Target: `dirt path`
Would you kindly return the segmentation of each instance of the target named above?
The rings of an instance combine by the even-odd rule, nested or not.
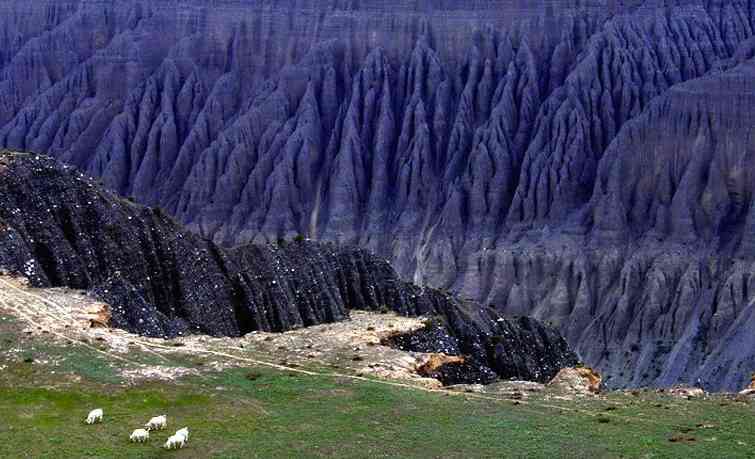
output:
[[[5,279],[0,278],[0,284],[2,284],[2,288],[0,288],[0,302],[4,309],[16,314],[30,325],[45,331],[61,339],[88,349],[131,364],[138,364],[138,363],[110,352],[104,351],[85,342],[80,339],[74,338],[58,331],[44,324],[36,317],[45,308],[33,307],[36,305],[30,304],[30,299],[34,299],[47,305],[51,305],[60,311],[61,315],[57,319],[62,323],[69,326],[73,324],[72,318],[58,305],[41,297],[22,290],[18,287]]]
[[[22,280],[0,276],[0,307],[17,316],[33,328],[75,345],[80,346],[128,364],[136,368],[147,368],[151,366],[122,356],[128,353],[128,345],[134,345],[168,362],[172,361],[170,356],[178,354],[201,355],[216,357],[222,362],[267,367],[283,371],[315,377],[338,378],[394,387],[406,390],[414,390],[505,404],[536,414],[555,411],[594,417],[602,416],[624,421],[663,425],[651,419],[623,415],[611,412],[596,412],[538,401],[507,398],[488,394],[462,392],[439,387],[426,386],[426,381],[405,382],[334,371],[315,371],[302,368],[298,365],[288,365],[238,354],[250,352],[247,346],[278,340],[291,343],[298,339],[316,341],[316,337],[310,337],[307,331],[298,331],[287,334],[260,334],[238,339],[219,339],[203,337],[187,337],[181,339],[182,346],[178,347],[167,344],[164,340],[140,337],[121,330],[90,328],[86,308],[94,303],[81,294],[55,289],[41,291],[27,288]],[[335,336],[343,335],[342,323],[320,326]],[[91,339],[100,339],[108,343],[106,350],[88,344]],[[330,367],[331,362],[312,358],[307,361]],[[211,346],[222,346],[222,350],[211,349]],[[374,341],[374,335],[368,337]]]
[[[421,384],[381,379],[334,371],[313,371],[302,368],[298,365],[287,365],[237,354],[249,351],[246,347],[241,347],[242,343],[255,342],[263,342],[275,336],[272,341],[281,340],[289,343],[306,332],[299,331],[288,334],[262,334],[246,339],[214,339],[203,337],[188,337],[181,340],[184,345],[177,347],[158,342],[162,340],[141,337],[118,330],[88,328],[82,306],[77,314],[75,307],[53,299],[57,289],[44,290],[44,296],[25,286],[22,280],[0,276],[0,304],[5,309],[17,315],[31,326],[39,330],[43,330],[56,337],[127,363],[135,367],[149,367],[144,364],[124,357],[114,349],[122,348],[118,342],[125,340],[131,344],[160,355],[163,359],[170,359],[170,355],[178,354],[206,355],[238,363],[262,366],[284,371],[316,377],[339,378],[385,385],[410,390],[417,390],[518,405],[529,404],[522,400],[513,400],[488,395],[447,390],[439,386],[431,387]],[[109,343],[108,349],[104,350],[91,345],[87,341],[99,338]],[[208,341],[223,341],[224,350],[209,349]],[[330,324],[319,328],[336,328],[332,335],[338,335],[343,331],[336,329],[340,324]],[[308,358],[309,362],[330,366],[330,362]],[[570,411],[570,409],[554,405],[546,408]],[[73,302],[85,302],[85,297],[79,296]],[[235,346],[226,341],[239,342]],[[400,354],[404,352],[386,349]],[[71,296],[60,292],[63,297]]]

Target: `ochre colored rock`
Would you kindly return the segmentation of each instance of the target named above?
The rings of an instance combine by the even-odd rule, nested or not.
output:
[[[447,365],[461,364],[465,363],[465,358],[458,356],[451,356],[443,354],[430,354],[425,362],[418,367],[417,372],[421,375],[429,377],[437,372],[442,366]]]
[[[95,304],[91,309],[87,311],[88,318],[91,327],[97,328],[101,327],[110,328],[112,315],[110,311],[110,306],[106,304]]]
[[[602,378],[597,372],[590,368],[586,367],[578,367],[574,368],[565,368],[559,371],[557,375],[546,386],[567,392],[584,395],[593,394],[599,394],[602,389]]]
[[[740,395],[751,396],[755,396],[755,373],[754,373],[751,378],[750,385],[740,392]]]

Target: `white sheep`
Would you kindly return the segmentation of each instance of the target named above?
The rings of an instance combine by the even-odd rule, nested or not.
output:
[[[155,430],[161,430],[166,428],[167,424],[167,416],[165,415],[155,417],[151,418],[148,423],[144,424],[147,431]]]
[[[169,437],[164,446],[165,449],[179,449],[184,447],[186,442],[186,438],[181,435],[174,435]]]
[[[187,442],[189,438],[189,431],[188,427],[184,427],[184,428],[178,430],[175,434],[177,436],[183,436]]]
[[[102,409],[95,409],[91,411],[90,412],[85,420],[86,424],[90,425],[94,424],[98,422],[102,422],[104,413]]]
[[[135,429],[129,438],[131,442],[138,442],[140,443],[145,442],[150,439],[149,438],[149,433],[150,432],[145,429]]]

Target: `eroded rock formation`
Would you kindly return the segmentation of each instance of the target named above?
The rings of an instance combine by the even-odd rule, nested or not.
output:
[[[646,0],[330,1],[198,1],[2,1],[0,25],[0,145],[47,153],[102,179],[106,186],[140,202],[160,206],[193,231],[228,246],[294,236],[359,245],[390,261],[405,279],[453,290],[505,312],[531,315],[556,323],[586,362],[604,373],[608,387],[701,383],[710,390],[740,388],[755,367],[751,273],[755,250],[752,239],[752,97],[755,9],[749,0]]]
[[[429,288],[423,288],[401,281],[387,262],[361,250],[297,241],[278,246],[246,245],[228,251],[187,231],[161,212],[121,200],[101,188],[92,178],[43,156],[4,152],[0,158],[0,266],[25,275],[33,287],[60,286],[91,290],[97,297],[110,305],[110,325],[149,336],[170,337],[193,332],[221,336],[239,336],[255,330],[280,331],[344,320],[350,309],[391,310],[407,316],[433,316],[445,337],[454,343],[454,352],[468,356],[469,370],[464,382],[487,382],[498,377],[545,381],[563,367],[574,364],[577,359],[558,332],[531,319],[505,319],[493,310]]]

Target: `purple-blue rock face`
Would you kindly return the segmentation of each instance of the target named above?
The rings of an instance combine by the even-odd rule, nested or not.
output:
[[[755,286],[750,285],[755,260],[754,161],[755,6],[748,0],[413,0],[244,0],[123,0],[0,0],[0,146],[46,153],[101,179],[107,187],[144,204],[158,205],[191,230],[226,246],[304,235],[313,239],[358,245],[390,261],[402,277],[420,284],[452,289],[505,313],[529,315],[555,323],[583,359],[607,375],[608,387],[699,383],[709,389],[740,389],[755,369]]]

